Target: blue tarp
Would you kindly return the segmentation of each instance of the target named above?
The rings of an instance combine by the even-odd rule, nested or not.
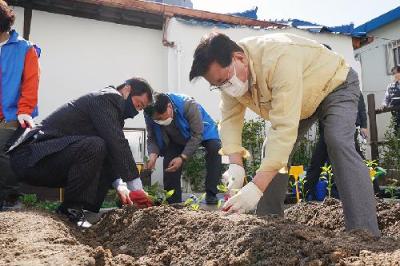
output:
[[[258,7],[255,7],[255,8],[241,12],[234,13],[230,13],[230,15],[238,16],[252,19],[256,19],[257,21],[258,17],[257,15]]]

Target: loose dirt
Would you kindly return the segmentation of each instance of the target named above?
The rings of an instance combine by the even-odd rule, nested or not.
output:
[[[220,212],[193,211],[177,206],[160,206],[151,208],[138,210],[133,207],[127,207],[106,213],[100,222],[87,231],[76,230],[73,226],[51,214],[36,211],[4,212],[0,213],[0,265],[399,265],[400,257],[400,241],[386,236],[378,240],[364,232],[358,231],[347,233],[341,231],[341,226],[331,226],[326,223],[316,223],[311,226],[303,224],[308,222],[306,218],[298,216],[297,222],[270,217],[258,218],[252,215],[233,215],[227,216]],[[288,216],[294,219],[293,212],[295,207],[308,215],[308,208],[324,208],[318,205],[303,207],[307,204],[300,204],[287,210]],[[386,215],[387,224],[394,224],[394,216]],[[321,204],[331,208],[338,204]],[[341,219],[336,219],[337,224],[341,223]]]

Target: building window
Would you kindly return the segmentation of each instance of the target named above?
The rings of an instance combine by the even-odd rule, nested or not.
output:
[[[400,66],[400,47],[395,48],[393,49],[394,61],[394,66]]]
[[[386,45],[386,60],[387,70],[387,74],[390,75],[392,74],[391,71],[395,66],[400,66],[400,40],[396,40],[391,42]]]

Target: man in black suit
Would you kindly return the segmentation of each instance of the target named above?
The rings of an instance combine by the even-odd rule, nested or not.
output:
[[[133,78],[116,87],[110,86],[99,91],[85,95],[62,106],[43,120],[42,124],[32,130],[10,148],[10,156],[11,164],[20,181],[33,185],[51,187],[63,187],[65,191],[65,199],[58,209],[57,213],[65,215],[72,221],[83,227],[90,227],[83,214],[83,209],[94,212],[98,212],[108,190],[113,182],[120,198],[124,204],[132,204],[129,195],[130,191],[143,189],[135,162],[128,143],[124,136],[123,129],[125,119],[132,118],[152,101],[152,89],[145,80],[138,78]],[[119,178],[126,182],[114,182]]]

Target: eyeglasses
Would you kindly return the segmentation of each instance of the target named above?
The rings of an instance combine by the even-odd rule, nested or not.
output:
[[[222,84],[218,85],[210,85],[210,91],[214,91],[217,90],[221,91],[231,86],[232,85],[231,78],[231,72],[233,64],[233,60],[232,63],[228,66],[227,67],[229,68],[228,73],[228,79],[223,82]]]
[[[226,80],[226,81],[222,83],[223,84],[217,86],[215,85],[210,85],[210,91],[214,91],[217,90],[221,91],[227,88],[232,85],[232,82],[230,80]]]

